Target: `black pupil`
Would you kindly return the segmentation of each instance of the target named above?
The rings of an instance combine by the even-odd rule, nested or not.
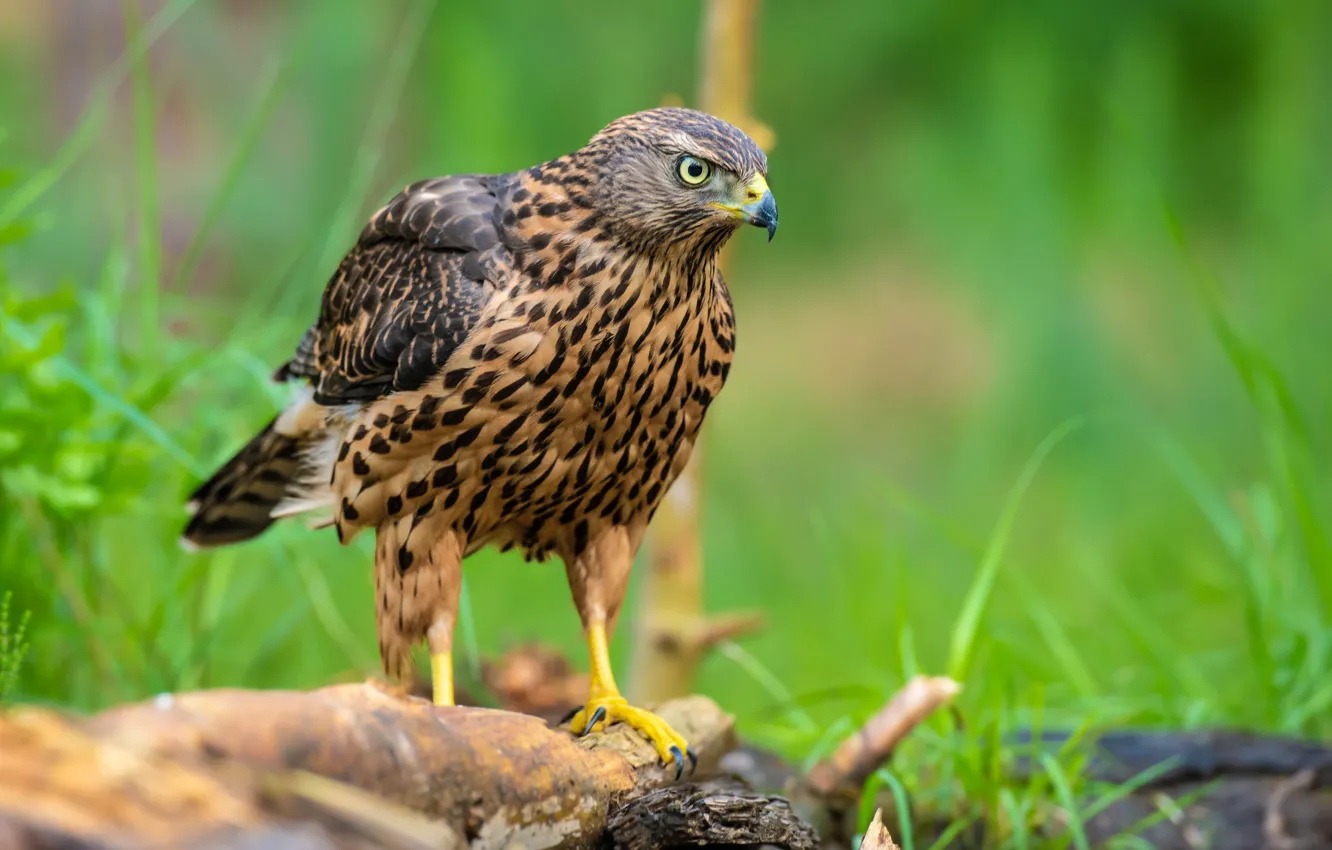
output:
[[[703,175],[704,169],[701,163],[697,162],[692,162],[687,165],[688,174],[693,178],[698,178]]]

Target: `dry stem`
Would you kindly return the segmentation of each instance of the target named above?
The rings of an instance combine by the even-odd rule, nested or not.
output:
[[[809,773],[805,783],[817,796],[830,797],[848,792],[858,794],[866,779],[889,758],[893,750],[906,735],[934,711],[951,700],[960,690],[960,685],[950,678],[918,676],[908,682],[897,694],[854,735],[844,740],[831,755],[817,764]]]
[[[724,615],[712,620],[704,616],[702,596],[703,569],[700,536],[702,439],[694,447],[692,458],[658,510],[652,527],[645,583],[638,619],[631,693],[635,699],[648,705],[690,693],[699,661],[715,643],[757,630],[762,620],[753,614]],[[774,141],[773,132],[750,115],[758,0],[710,0],[707,6],[700,51],[703,63],[699,96],[699,107],[746,130],[762,148],[769,149]],[[726,252],[720,260],[725,273]]]

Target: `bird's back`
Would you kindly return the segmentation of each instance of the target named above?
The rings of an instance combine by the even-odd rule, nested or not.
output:
[[[184,542],[198,547],[245,540],[265,530],[275,517],[330,506],[334,498],[329,486],[343,431],[354,423],[361,409],[379,399],[417,389],[432,377],[471,333],[489,300],[499,297],[512,257],[499,239],[498,206],[514,175],[462,175],[424,180],[407,187],[374,214],[325,287],[318,318],[301,339],[292,358],[276,370],[274,380],[309,385],[280,417],[236,454],[190,497],[191,520],[184,533]]]

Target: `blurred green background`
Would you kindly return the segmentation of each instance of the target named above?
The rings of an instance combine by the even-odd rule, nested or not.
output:
[[[740,324],[737,366],[707,425],[707,607],[762,610],[768,628],[707,660],[698,686],[738,715],[742,731],[795,754],[818,753],[916,671],[958,674],[967,688],[958,703],[973,732],[1047,717],[1061,723],[1232,724],[1326,736],[1332,733],[1332,518],[1328,506],[1332,250],[1332,5],[1324,2],[806,2],[767,0],[761,12],[754,112],[777,133],[769,165],[784,224],[771,246],[747,232],[735,239],[731,277]],[[195,557],[176,548],[185,494],[268,418],[284,396],[266,380],[314,316],[326,278],[368,214],[406,182],[432,174],[514,170],[573,150],[611,119],[697,89],[700,4],[517,3],[8,0],[0,4],[0,232],[4,317],[0,364],[0,585],[30,617],[31,649],[13,697],[89,709],[166,690],[216,686],[309,687],[375,670],[369,538],[347,549],[293,521],[250,544]],[[529,638],[583,653],[562,569],[485,553],[470,562],[462,667]]]

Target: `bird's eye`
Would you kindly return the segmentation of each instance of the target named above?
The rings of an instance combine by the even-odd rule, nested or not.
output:
[[[681,181],[688,186],[695,187],[701,186],[709,180],[712,174],[712,166],[707,162],[692,156],[687,155],[680,158],[677,169],[678,175]]]

